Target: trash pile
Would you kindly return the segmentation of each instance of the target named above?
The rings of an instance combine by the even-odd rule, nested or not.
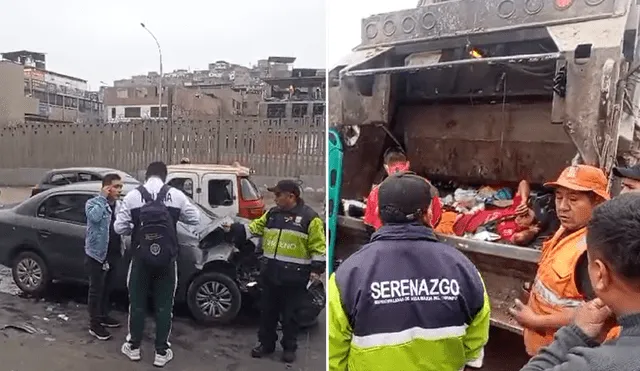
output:
[[[555,214],[553,194],[531,190],[527,199],[523,200],[518,191],[507,187],[499,187],[483,186],[479,187],[463,186],[457,186],[451,183],[432,183],[438,190],[442,207],[441,216],[434,227],[435,231],[441,234],[458,236],[475,240],[504,243],[539,248],[544,240],[557,230],[559,223]],[[367,204],[356,200],[342,200],[340,214],[356,218],[362,218]],[[525,183],[527,191],[529,185]]]

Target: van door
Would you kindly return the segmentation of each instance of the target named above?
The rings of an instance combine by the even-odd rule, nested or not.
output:
[[[200,203],[200,186],[199,177],[197,173],[189,172],[173,172],[168,174],[167,179],[167,184],[172,187],[179,189],[195,202]]]
[[[202,177],[201,187],[202,189],[201,204],[210,209],[219,216],[235,216],[239,213],[238,198],[238,189],[237,178],[235,174],[205,173]]]

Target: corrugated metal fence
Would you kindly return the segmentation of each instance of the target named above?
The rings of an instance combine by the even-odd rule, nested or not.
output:
[[[256,174],[283,177],[294,177],[302,175],[325,175],[325,117],[290,119],[263,119],[236,117],[231,119],[164,121],[145,121],[116,124],[57,124],[29,123],[9,128],[0,128],[0,168],[53,168],[73,166],[100,166],[117,168],[132,173],[145,168],[149,162],[160,160],[170,163],[178,163],[182,157],[188,157],[192,163],[208,163],[231,164],[235,161],[255,169]]]

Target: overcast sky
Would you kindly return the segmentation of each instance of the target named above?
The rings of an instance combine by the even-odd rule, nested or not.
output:
[[[328,65],[330,69],[355,47],[359,45],[361,40],[361,20],[371,15],[406,9],[415,8],[419,0],[328,0],[328,6],[327,11],[328,17]]]
[[[143,21],[159,40],[163,53],[165,73],[179,68],[206,69],[209,62],[220,60],[246,65],[271,55],[297,57],[296,67],[325,68],[326,59],[325,0],[267,0],[221,1],[186,0],[175,1],[161,0],[116,0],[102,1],[68,0],[52,1],[46,0],[2,1],[1,11],[4,19],[0,23],[0,52],[29,50],[47,53],[47,69],[88,80],[92,89],[97,89],[101,80],[111,84],[112,80],[159,69],[157,46],[151,37],[139,24]]]

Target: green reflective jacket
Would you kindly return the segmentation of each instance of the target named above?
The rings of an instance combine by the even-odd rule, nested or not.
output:
[[[323,265],[326,260],[326,243],[323,223],[316,212],[302,202],[293,209],[286,211],[275,208],[271,209],[261,217],[251,222],[248,228],[252,235],[262,236],[262,246],[265,257],[285,262],[307,265],[314,263]]]

